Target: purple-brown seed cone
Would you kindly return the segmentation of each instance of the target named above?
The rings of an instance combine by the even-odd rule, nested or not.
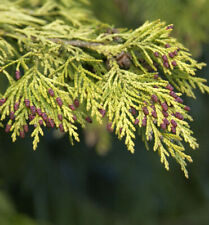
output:
[[[154,52],[154,56],[157,57],[159,57],[159,53],[158,52]]]
[[[106,112],[106,110],[102,109],[98,109],[98,110],[102,116],[103,118],[105,116]]]
[[[152,116],[155,118],[157,118],[157,115],[156,111],[152,111]]]
[[[173,126],[173,127],[177,127],[177,125],[176,121],[172,119],[171,121],[170,121]]]
[[[176,56],[178,55],[178,51],[176,50],[172,53]]]
[[[176,101],[182,104],[183,103],[183,99],[178,96],[176,99]]]
[[[14,111],[17,111],[19,108],[19,102],[16,102],[14,106]]]
[[[167,89],[171,91],[175,90],[174,89],[172,85],[170,84],[169,83],[166,87],[166,89]]]
[[[165,44],[165,48],[170,48],[171,47],[170,44],[166,43],[168,44]]]
[[[48,121],[51,127],[53,128],[55,124],[53,119],[49,118]]]
[[[29,115],[29,120],[31,121],[36,117],[34,115],[30,114]]]
[[[36,113],[36,107],[34,106],[30,106],[30,108],[32,115],[35,115]]]
[[[169,116],[168,112],[164,111],[162,111],[162,112],[164,116],[164,117],[168,117]]]
[[[72,117],[75,122],[77,119],[76,115],[72,115],[74,116]]]
[[[39,108],[37,109],[36,110],[37,114],[40,116],[42,116],[42,112],[40,108]]]
[[[165,60],[163,64],[164,66],[164,67],[168,69],[170,66],[168,62],[166,61]]]
[[[2,106],[6,101],[7,100],[3,98],[1,99],[0,100],[0,106]]]
[[[46,113],[42,113],[42,117],[44,121],[47,121],[48,117]]]
[[[175,67],[177,66],[177,62],[175,60],[170,63]]]
[[[26,123],[23,127],[24,132],[27,133],[29,130],[29,128],[27,124]]]
[[[75,111],[76,109],[74,105],[72,104],[70,104],[69,107],[72,111]]]
[[[137,113],[136,109],[133,107],[131,107],[130,112],[133,114],[131,115],[136,115]]]
[[[178,112],[176,112],[175,115],[175,117],[181,120],[185,119],[184,118],[182,114]]]
[[[149,113],[149,112],[146,106],[145,105],[142,109],[145,115],[148,115]]]
[[[172,52],[170,52],[169,55],[170,58],[174,58],[174,53]]]
[[[63,120],[63,116],[60,114],[58,114],[58,118],[61,122]]]
[[[167,62],[168,60],[167,56],[165,55],[163,55],[162,58],[164,62]]]
[[[166,27],[166,30],[173,30],[174,26],[172,25],[170,25]]]
[[[145,116],[142,121],[142,125],[144,128],[147,124],[147,118]]]
[[[43,124],[43,120],[39,120],[39,125],[42,126]]]
[[[51,97],[54,97],[55,95],[53,89],[49,89],[48,92]]]
[[[172,98],[177,98],[178,97],[176,93],[174,91],[170,91],[170,96],[174,97]]]
[[[16,80],[19,80],[21,78],[21,74],[19,70],[18,69],[15,73]]]
[[[74,102],[75,107],[78,108],[79,106],[79,100],[77,99],[75,99]]]
[[[161,106],[165,112],[166,111],[168,110],[168,107],[166,103],[165,102],[161,104]]]
[[[139,122],[140,121],[136,118],[134,122],[134,125],[137,125]]]
[[[57,97],[56,100],[57,104],[61,107],[63,104],[63,103],[60,97]]]
[[[89,123],[92,123],[92,120],[89,116],[84,119]]]
[[[166,130],[166,124],[165,123],[161,123],[160,126],[162,130]]]
[[[5,132],[8,133],[10,132],[11,126],[10,124],[7,124],[5,128]]]
[[[164,118],[163,121],[164,124],[169,125],[170,123],[167,118]]]
[[[64,132],[64,129],[63,124],[59,124],[59,128],[61,132]]]
[[[15,119],[15,116],[13,111],[11,111],[10,114],[10,119],[13,120]]]
[[[153,105],[149,106],[154,110],[156,110],[155,106]]]
[[[175,127],[171,127],[171,129],[172,133],[176,134],[176,128]]]
[[[157,102],[158,101],[158,97],[156,95],[152,95],[152,97],[151,97],[153,102]]]
[[[30,106],[30,101],[27,99],[25,99],[24,101],[25,103],[25,105],[28,109]]]
[[[187,111],[190,111],[190,107],[189,106],[185,106],[185,108],[183,108]]]
[[[24,130],[20,130],[20,138],[23,138],[21,139],[25,138],[25,134]]]
[[[112,123],[110,122],[108,122],[106,127],[109,132],[113,132]]]
[[[159,75],[158,74],[154,74],[154,79],[158,79],[159,77]]]

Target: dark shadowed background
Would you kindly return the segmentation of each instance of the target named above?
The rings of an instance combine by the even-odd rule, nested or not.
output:
[[[192,127],[201,147],[196,152],[188,148],[187,152],[192,155],[194,162],[188,166],[190,178],[186,179],[175,161],[171,161],[171,168],[169,172],[164,169],[157,154],[152,151],[146,151],[141,139],[136,140],[136,154],[130,154],[121,142],[114,137],[109,137],[106,131],[100,132],[101,139],[104,146],[94,146],[94,127],[84,131],[80,130],[81,142],[72,147],[67,137],[58,137],[55,131],[50,131],[42,138],[38,148],[34,153],[30,137],[12,144],[10,137],[1,130],[0,135],[0,225],[35,225],[39,224],[48,225],[131,225],[209,225],[209,117],[209,96],[203,95],[196,90],[197,99],[184,98],[186,103],[191,106],[191,114],[194,119]],[[196,59],[209,63],[209,0],[203,0],[129,0],[110,0],[106,1],[98,0],[91,0],[91,7],[97,17],[103,21],[121,27],[135,28],[139,26],[146,20],[161,19],[174,24],[174,35],[190,49]],[[199,76],[209,79],[209,66],[199,72]]]

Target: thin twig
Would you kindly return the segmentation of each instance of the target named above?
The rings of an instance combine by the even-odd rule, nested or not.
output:
[[[55,43],[60,44],[71,45],[77,47],[88,47],[86,48],[96,46],[103,45],[103,43],[95,42],[90,42],[79,40],[65,40],[59,39],[55,38],[57,39],[48,39],[51,41]]]

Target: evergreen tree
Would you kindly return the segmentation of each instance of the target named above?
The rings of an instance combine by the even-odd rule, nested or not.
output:
[[[130,152],[134,153],[134,141],[140,134],[148,149],[151,141],[152,149],[159,153],[161,161],[166,169],[170,169],[167,157],[171,156],[178,162],[187,178],[186,161],[192,162],[191,157],[185,153],[183,142],[187,142],[191,148],[196,149],[198,145],[188,122],[193,120],[189,114],[189,106],[183,105],[182,94],[195,98],[194,90],[197,86],[201,91],[209,93],[209,87],[204,84],[206,80],[195,76],[197,70],[202,68],[205,64],[199,63],[191,57],[189,50],[171,36],[173,25],[157,20],[151,22],[147,21],[140,27],[134,30],[115,28],[96,19],[87,8],[88,2],[83,0],[56,0],[21,0],[17,1],[3,0],[0,6],[0,62],[1,82],[0,107],[1,125],[7,133],[11,132],[12,141],[16,141],[17,137],[24,138],[29,126],[33,127],[32,135],[34,151],[37,147],[40,135],[44,135],[44,127],[57,128],[62,132],[68,133],[71,141],[79,141],[77,130],[78,126],[85,128],[88,123],[106,124],[108,130],[115,133],[119,139],[124,138],[126,146]]]

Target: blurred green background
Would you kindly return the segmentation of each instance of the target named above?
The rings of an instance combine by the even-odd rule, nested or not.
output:
[[[169,172],[164,169],[157,154],[152,151],[147,152],[140,138],[136,142],[136,152],[133,156],[126,149],[115,137],[110,138],[104,130],[98,130],[101,134],[98,144],[94,133],[98,133],[97,128],[91,127],[85,132],[80,129],[81,142],[72,147],[66,136],[58,137],[55,131],[49,131],[41,141],[38,149],[34,152],[32,148],[31,140],[28,136],[25,140],[19,140],[15,143],[11,143],[10,137],[1,130],[0,139],[0,225],[118,225],[209,225],[209,134],[208,130],[209,120],[209,96],[203,95],[197,90],[197,100],[185,98],[186,103],[192,107],[191,114],[194,119],[192,126],[201,147],[196,151],[187,150],[192,156],[195,162],[188,166],[190,179],[185,179],[179,167],[175,162],[171,160],[171,168]],[[161,19],[175,26],[173,34],[190,49],[196,59],[209,63],[209,0],[203,0],[112,0],[105,1],[99,0],[91,0],[91,8],[99,19],[119,27],[135,28],[143,24],[145,20]],[[207,67],[197,75],[209,79],[209,67]]]

